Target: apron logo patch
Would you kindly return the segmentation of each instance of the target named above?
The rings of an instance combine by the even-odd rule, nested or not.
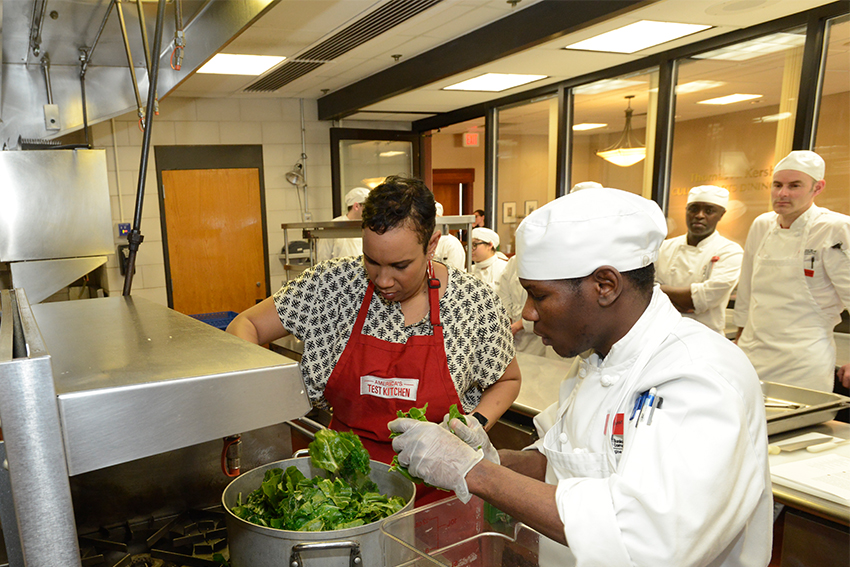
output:
[[[812,249],[805,249],[804,254],[804,275],[807,277],[814,277],[814,266],[816,259],[816,250]]]
[[[400,399],[412,401],[416,401],[419,383],[419,379],[397,378],[383,378],[367,375],[360,378],[360,394],[389,399]]]
[[[619,413],[614,416],[614,419],[612,425],[612,429],[611,442],[613,450],[616,455],[622,454],[624,442],[624,413]]]

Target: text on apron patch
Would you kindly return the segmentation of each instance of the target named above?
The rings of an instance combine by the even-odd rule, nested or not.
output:
[[[400,399],[412,401],[416,401],[419,383],[419,379],[399,378],[382,378],[368,375],[366,376],[361,376],[360,385],[360,394],[373,396],[388,399]]]

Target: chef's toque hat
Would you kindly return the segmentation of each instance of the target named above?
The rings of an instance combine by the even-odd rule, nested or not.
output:
[[[774,168],[774,173],[785,170],[792,170],[801,172],[807,174],[813,178],[816,182],[824,179],[825,171],[825,163],[822,157],[813,151],[803,150],[791,151],[787,156],[778,162]]]
[[[586,277],[602,266],[610,266],[623,273],[644,267],[656,261],[660,246],[667,234],[666,220],[661,210],[655,202],[625,191],[608,188],[601,188],[590,191],[582,191],[561,197],[536,210],[522,221],[516,232],[519,277],[531,280],[555,280]]]
[[[369,189],[361,187],[356,187],[348,192],[345,196],[345,202],[347,207],[350,207],[357,203],[363,203],[369,195]]]
[[[729,191],[721,187],[711,185],[695,186],[690,189],[687,200],[687,205],[695,202],[710,203],[721,207],[724,209],[728,208],[729,196]]]
[[[570,191],[570,193],[576,192],[582,190],[594,188],[603,188],[603,185],[597,182],[591,181],[587,181],[583,182],[580,182],[574,185]]]
[[[443,207],[441,203],[435,201],[436,212],[436,216],[439,217],[443,216],[444,211]]]
[[[494,248],[498,248],[500,243],[500,237],[496,232],[488,228],[480,227],[475,227],[472,231],[472,239],[476,239],[485,242],[491,243]]]

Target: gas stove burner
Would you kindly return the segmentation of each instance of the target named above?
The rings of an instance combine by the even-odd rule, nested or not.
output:
[[[175,517],[131,522],[101,528],[96,532],[80,536],[81,558],[83,567],[221,567],[228,558],[225,521],[224,514],[220,509],[192,510]]]

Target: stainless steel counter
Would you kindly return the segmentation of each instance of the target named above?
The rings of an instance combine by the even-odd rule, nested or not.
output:
[[[119,297],[34,305],[32,310],[52,359],[53,373],[70,476],[278,423],[304,415],[310,408],[297,363],[194,319],[143,299]]]

